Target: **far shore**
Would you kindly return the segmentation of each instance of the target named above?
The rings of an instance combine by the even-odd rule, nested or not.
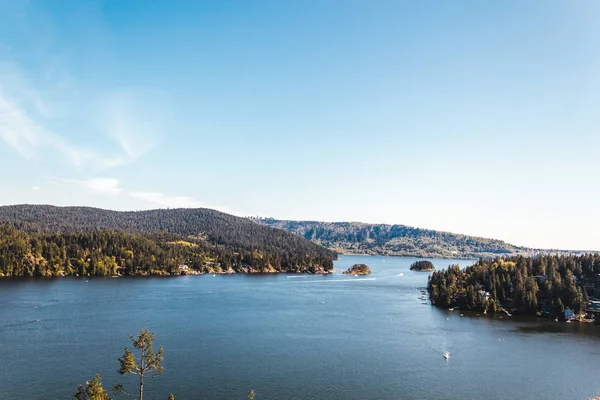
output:
[[[430,256],[408,255],[384,254],[375,254],[361,253],[345,252],[338,249],[329,248],[330,250],[337,251],[338,255],[349,256],[387,257],[407,258],[429,259],[460,260],[471,260],[475,261],[479,258],[471,257],[462,257],[458,256],[454,257]]]

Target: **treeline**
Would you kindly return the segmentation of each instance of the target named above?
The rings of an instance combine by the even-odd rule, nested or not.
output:
[[[441,307],[458,307],[463,309],[495,312],[501,307],[517,313],[529,315],[541,315],[563,317],[565,308],[570,308],[575,314],[582,313],[591,296],[600,296],[600,254],[587,254],[579,256],[548,256],[481,259],[474,265],[461,269],[455,264],[447,269],[433,272],[429,279],[428,290],[432,304]]]
[[[259,251],[262,255],[273,254],[282,259],[286,253],[291,258],[333,259],[336,257],[336,253],[286,231],[257,224],[247,219],[208,209],[166,209],[131,212],[122,212],[86,207],[58,207],[46,205],[16,205],[0,207],[0,224],[7,224],[29,233],[50,234],[66,234],[107,230],[135,234],[146,234],[169,233],[185,237],[193,236],[215,245],[223,246],[234,251],[252,252]]]
[[[411,227],[402,225],[372,224],[353,222],[287,221],[268,218],[255,218],[254,220],[261,224],[286,230],[329,248],[340,252],[362,254],[446,258],[471,258],[522,255],[534,255],[537,251],[531,249],[514,246],[504,241]]]
[[[188,237],[167,233],[145,234],[138,234],[110,231],[99,231],[72,233],[29,233],[8,225],[0,225],[0,276],[57,276],[74,275],[85,276],[142,275],[157,275],[210,272],[327,272],[333,268],[333,262],[328,253],[293,251],[277,248],[263,249],[228,246],[212,243],[202,238]]]

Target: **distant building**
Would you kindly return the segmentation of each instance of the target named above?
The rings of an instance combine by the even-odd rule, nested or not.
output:
[[[491,293],[483,290],[479,290],[479,294],[482,300],[485,301],[486,301],[491,297]]]
[[[586,308],[587,308],[587,311],[593,312],[600,313],[600,301],[592,300],[590,300]]]
[[[574,319],[575,316],[573,311],[569,308],[566,308],[564,312],[564,316],[567,321],[569,320]]]
[[[178,267],[181,272],[186,272],[190,269],[189,268],[187,265],[183,264],[179,265]]]

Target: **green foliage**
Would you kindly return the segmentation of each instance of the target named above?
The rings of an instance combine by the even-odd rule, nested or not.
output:
[[[435,268],[431,261],[425,260],[415,261],[410,267],[410,270],[421,271],[430,271],[435,270]]]
[[[82,386],[83,385],[79,385],[74,395],[73,396],[73,400],[87,400],[87,396]]]
[[[86,386],[85,391],[81,385],[78,387],[73,397],[74,400],[112,400],[102,386],[100,375],[96,374],[92,381],[86,382]]]
[[[129,336],[134,348],[139,350],[139,362],[129,349],[125,348],[123,356],[117,360],[119,360],[120,367],[118,372],[124,376],[130,374],[138,375],[140,378],[139,395],[138,399],[143,400],[144,384],[145,377],[160,375],[164,372],[162,365],[164,351],[161,345],[157,352],[153,352],[153,346],[155,335],[146,328],[145,330],[141,329],[137,337]],[[117,385],[112,388],[117,393],[121,393],[125,391],[122,385]]]
[[[535,255],[538,251],[532,249],[515,246],[503,241],[446,232],[429,230],[400,225],[370,224],[351,222],[286,221],[267,218],[255,219],[259,223],[291,232],[331,249],[345,253],[446,258],[472,258],[523,255]]]
[[[335,253],[286,231],[267,227],[246,219],[207,209],[176,209],[133,212],[120,212],[84,207],[58,207],[38,205],[0,206],[0,224],[8,225],[0,228],[0,253],[8,252],[0,262],[0,273],[21,276],[52,274],[63,268],[62,274],[89,273],[93,275],[111,275],[114,269],[123,270],[127,275],[174,272],[179,264],[192,264],[193,269],[214,272],[231,270],[238,272],[318,272],[332,270]]]
[[[369,268],[366,264],[354,264],[354,265],[345,271],[344,274],[353,274],[364,275],[371,274],[371,270]]]
[[[447,269],[433,272],[429,279],[428,286],[429,295],[433,304],[442,307],[458,307],[462,309],[495,311],[502,307],[509,308],[515,312],[530,315],[562,316],[566,307],[570,308],[576,313],[582,313],[589,294],[597,297],[600,293],[598,278],[600,271],[600,254],[587,254],[579,256],[550,256],[497,258],[492,260],[488,259],[481,259],[474,265],[461,270],[457,265],[451,266]]]
[[[257,249],[237,249],[224,245],[215,245],[201,239],[189,238],[182,244],[182,238],[174,234],[137,234],[109,231],[52,234],[36,233],[28,233],[7,225],[0,225],[0,276],[57,276],[74,275],[85,276],[140,275],[166,275],[170,274],[231,271],[236,272],[308,272],[327,271],[333,268],[332,259],[314,252],[303,253],[307,249],[286,250],[273,246],[263,250]],[[186,266],[184,272],[179,268],[180,264]]]

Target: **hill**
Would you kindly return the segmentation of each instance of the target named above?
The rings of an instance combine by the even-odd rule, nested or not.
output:
[[[121,250],[125,251],[133,247],[139,248],[139,259],[154,254],[154,260],[163,253],[163,260],[173,265],[194,257],[198,262],[194,265],[199,269],[206,266],[203,261],[211,260],[212,265],[221,264],[239,270],[317,272],[332,270],[335,253],[296,235],[277,229],[256,224],[246,219],[208,209],[174,209],[131,212],[120,212],[87,207],[58,207],[46,205],[17,205],[0,207],[0,225],[11,228],[2,231],[7,244],[4,254],[0,253],[0,269],[8,256],[19,258],[21,264],[43,256],[44,243],[56,250],[47,254],[51,258],[56,253],[62,254],[61,262],[69,264],[72,258],[69,254],[70,245],[77,244],[78,255],[104,251],[109,241],[116,250],[112,255],[121,260]],[[19,255],[9,254],[14,248],[9,246],[12,238],[21,238],[24,244]],[[174,243],[188,249],[173,251]],[[156,261],[152,261],[157,268],[167,268]],[[148,250],[152,254],[140,254]],[[48,262],[45,256],[41,263]],[[192,255],[189,249],[196,249]]]
[[[564,251],[547,251],[515,246],[500,240],[490,239],[446,232],[416,228],[402,225],[370,224],[355,222],[327,222],[278,220],[270,218],[257,218],[252,220],[260,224],[282,229],[296,234],[314,242],[341,253],[352,254],[386,255],[445,258],[472,258],[525,255],[532,255],[540,252],[549,253],[568,253]]]

